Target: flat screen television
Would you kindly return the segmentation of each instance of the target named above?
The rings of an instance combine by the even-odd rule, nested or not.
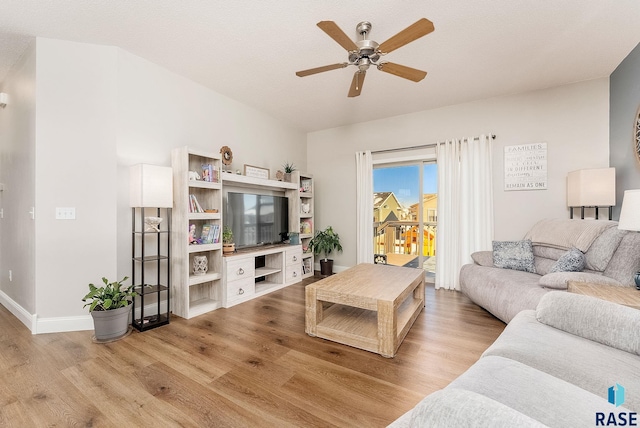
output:
[[[233,237],[236,248],[253,247],[280,243],[286,239],[289,230],[288,207],[288,198],[283,196],[270,195],[242,192],[234,192],[228,191],[226,195],[225,211],[223,215],[224,225],[230,227],[233,232]]]

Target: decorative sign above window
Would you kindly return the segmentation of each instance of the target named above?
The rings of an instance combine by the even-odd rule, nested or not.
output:
[[[504,147],[504,191],[530,190],[542,190],[547,189],[547,143],[535,143],[529,144]]]

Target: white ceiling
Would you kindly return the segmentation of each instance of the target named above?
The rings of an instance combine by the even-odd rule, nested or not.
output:
[[[636,0],[486,0],[482,1],[440,0],[253,0],[247,1],[189,0],[0,0],[0,85],[33,38],[37,36],[116,46],[156,63],[229,97],[266,112],[304,131],[312,131],[487,98],[608,76],[640,41],[640,2]],[[346,98],[354,66],[302,78],[296,76],[295,71],[347,61],[347,52],[315,25],[322,20],[333,20],[355,41],[357,23],[366,20],[374,25],[369,37],[380,43],[424,16],[434,23],[436,31],[389,54],[386,60],[427,71],[428,75],[422,82],[416,83],[370,68],[360,97]]]

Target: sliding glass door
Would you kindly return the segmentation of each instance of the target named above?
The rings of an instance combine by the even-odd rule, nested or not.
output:
[[[373,210],[374,222],[373,232],[375,261],[392,265],[422,268],[426,270],[428,279],[435,277],[435,259],[436,255],[435,240],[437,229],[437,167],[435,162],[416,162],[400,164],[382,164],[374,167],[373,174],[374,204]]]

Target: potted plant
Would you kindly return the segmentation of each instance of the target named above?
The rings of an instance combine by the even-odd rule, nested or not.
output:
[[[283,166],[284,172],[284,181],[289,182],[291,182],[291,173],[293,173],[296,169],[293,163],[286,162]]]
[[[324,254],[324,258],[320,259],[321,275],[328,276],[333,274],[333,260],[328,258],[332,251],[342,252],[339,235],[333,231],[332,227],[328,226],[325,230],[316,231],[314,236],[309,243],[309,249],[313,251],[315,255]]]
[[[124,277],[121,281],[109,282],[108,278],[102,277],[103,285],[98,287],[91,283],[89,285],[89,293],[82,299],[85,303],[84,307],[88,306],[94,322],[95,338],[98,341],[107,341],[117,339],[122,337],[127,334],[129,323],[129,315],[131,311],[133,297],[137,295],[134,289],[134,284],[123,288],[123,284],[129,277]]]
[[[234,252],[235,250],[235,245],[233,241],[233,233],[232,229],[228,226],[224,226],[222,235],[223,243],[223,254],[230,254]]]

